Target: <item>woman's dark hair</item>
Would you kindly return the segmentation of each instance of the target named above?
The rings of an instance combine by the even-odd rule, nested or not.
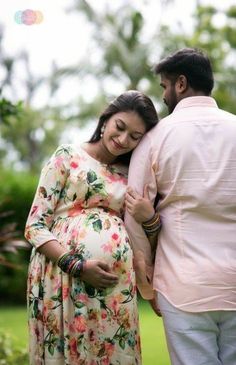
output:
[[[146,132],[148,131],[158,123],[158,116],[155,108],[150,98],[144,94],[138,91],[134,90],[128,90],[119,96],[110,103],[100,116],[97,126],[92,136],[89,141],[89,143],[95,143],[101,139],[101,130],[105,122],[109,120],[112,116],[120,112],[129,112],[131,111],[137,113],[144,123],[146,128]],[[124,154],[117,157],[116,162],[121,162],[128,165],[131,157],[132,151],[128,153]]]
[[[212,69],[210,61],[207,55],[204,54],[201,50],[193,48],[184,48],[168,56],[159,62],[154,68],[154,72],[157,74],[162,74],[169,79],[174,83],[177,79],[179,75],[183,75],[186,77],[187,81],[191,88],[197,91],[202,91],[206,96],[210,95],[214,85],[214,81]]]

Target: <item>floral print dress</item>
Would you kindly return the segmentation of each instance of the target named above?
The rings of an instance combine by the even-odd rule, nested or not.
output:
[[[33,247],[29,268],[28,285],[28,296],[30,343],[30,365],[141,365],[137,304],[133,258],[128,236],[122,220],[125,193],[127,182],[127,171],[121,171],[120,167],[105,165],[93,158],[80,146],[62,145],[56,151],[42,171],[38,187],[26,225],[26,237]],[[57,239],[68,251],[73,250],[80,254],[85,259],[97,259],[106,261],[119,277],[119,284],[113,288],[98,290],[87,284],[62,272],[58,266],[36,250],[39,246],[53,239]]]

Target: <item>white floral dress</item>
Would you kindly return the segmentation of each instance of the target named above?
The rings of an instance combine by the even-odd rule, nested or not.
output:
[[[70,145],[61,145],[43,169],[33,204],[26,225],[26,237],[33,246],[28,279],[28,298],[30,341],[30,365],[141,365],[138,316],[133,257],[125,227],[122,218],[127,178],[126,173],[120,171],[119,167],[102,164],[93,158],[81,147]],[[44,243],[55,238],[67,249],[76,251],[85,259],[102,259],[112,267],[113,272],[119,275],[119,284],[112,289],[98,290],[76,278],[71,278],[43,255],[35,250]]]

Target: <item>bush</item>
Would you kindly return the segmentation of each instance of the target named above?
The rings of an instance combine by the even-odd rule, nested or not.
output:
[[[6,334],[2,332],[0,332],[0,365],[28,365],[28,357],[27,350],[25,349],[18,349],[15,344],[14,346],[12,340],[9,334]]]
[[[4,217],[4,221],[0,224],[6,226],[14,222],[16,222],[17,238],[23,238],[25,224],[31,206],[37,183],[38,177],[33,177],[27,173],[17,173],[13,171],[2,171],[1,172],[2,181],[4,182],[0,187],[0,203],[1,201],[0,212],[12,212],[11,214]],[[24,304],[26,299],[26,285],[27,271],[30,253],[31,250],[19,250],[16,255],[14,252],[8,252],[4,253],[4,258],[11,263],[11,266],[7,267],[0,265],[0,292],[5,294],[1,298],[1,303],[16,303],[16,297],[17,299],[17,304]]]
[[[17,229],[21,231],[23,236],[25,224],[32,202],[35,193],[36,187],[38,180],[38,176],[32,176],[31,174],[24,172],[18,172],[5,170],[1,169],[1,177],[2,183],[0,187],[0,199],[3,203],[1,209],[1,210],[6,211],[12,211],[13,213],[9,220],[17,223]]]

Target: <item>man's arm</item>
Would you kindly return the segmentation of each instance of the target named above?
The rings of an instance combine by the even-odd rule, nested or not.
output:
[[[126,211],[125,216],[125,223],[131,242],[134,254],[134,261],[138,287],[141,295],[147,299],[151,299],[151,286],[153,267],[151,247],[146,235],[141,225],[135,221],[133,217]],[[143,196],[144,186],[148,185],[150,199],[154,205],[154,203],[157,192],[155,174],[155,162],[152,155],[151,142],[149,135],[147,134],[142,140],[139,145],[133,153],[129,169],[128,186],[137,191],[141,195]]]

